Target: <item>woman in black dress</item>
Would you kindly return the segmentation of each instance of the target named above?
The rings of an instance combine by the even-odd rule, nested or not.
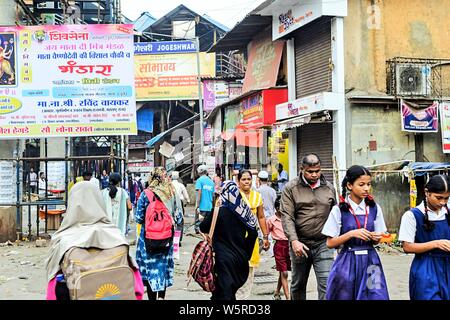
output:
[[[233,181],[226,181],[223,185],[219,200],[221,203],[213,237],[212,244],[215,254],[215,264],[214,268],[216,277],[215,289],[212,293],[211,300],[236,300],[235,295],[237,291],[247,280],[249,269],[249,262],[257,236],[257,220],[246,203],[241,197],[238,186]],[[202,233],[209,233],[213,214],[206,217],[199,226]]]

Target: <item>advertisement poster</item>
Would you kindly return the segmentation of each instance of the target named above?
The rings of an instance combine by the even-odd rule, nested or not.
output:
[[[272,41],[270,35],[252,41],[249,45],[249,54],[247,70],[246,70],[242,92],[245,93],[253,90],[270,88],[276,85],[277,78],[281,60],[284,45],[284,41]]]
[[[224,81],[205,80],[203,83],[204,88],[203,95],[204,102],[203,109],[206,113],[212,111],[215,107],[220,105],[230,100],[230,95],[228,83]]]
[[[259,92],[246,98],[241,101],[242,123],[250,125],[251,124],[257,125],[258,124],[263,125],[263,100],[262,93]]]
[[[179,42],[141,43],[135,47],[135,75],[136,99],[149,101],[156,100],[179,100],[198,99],[199,94],[198,87],[197,53],[192,53],[192,42],[186,41],[177,41]],[[210,53],[200,52],[200,69],[201,77],[215,77],[215,53]]]
[[[132,25],[102,25],[53,25],[0,27],[1,48],[0,89],[0,138],[89,136],[102,135],[133,135],[137,133],[133,65],[133,32]]]
[[[402,131],[423,133],[436,132],[438,131],[438,102],[434,102],[432,105],[427,108],[423,109],[416,109],[407,104],[408,103],[401,99],[401,109],[402,127]]]
[[[450,101],[445,101],[440,104],[441,129],[442,137],[443,154],[444,153],[450,153]]]

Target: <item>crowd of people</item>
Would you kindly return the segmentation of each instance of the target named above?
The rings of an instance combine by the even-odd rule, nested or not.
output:
[[[342,194],[338,195],[335,188],[321,172],[321,160],[316,154],[308,154],[302,159],[298,176],[288,181],[288,177],[282,166],[278,166],[278,193],[269,184],[269,174],[265,171],[258,172],[255,187],[252,170],[240,170],[233,180],[223,181],[219,170],[213,178],[209,177],[207,167],[201,164],[197,169],[194,228],[196,233],[208,234],[216,207],[218,213],[212,245],[215,255],[214,273],[215,277],[215,288],[212,293],[211,300],[235,300],[248,299],[251,295],[255,270],[260,264],[260,254],[264,249],[274,258],[279,277],[273,298],[280,301],[283,292],[286,300],[305,300],[309,274],[313,267],[316,276],[318,300],[389,300],[389,292],[381,261],[375,248],[382,238],[388,236],[382,208],[371,195],[372,174],[366,167],[355,165],[348,169],[341,185]],[[56,299],[55,282],[65,274],[60,265],[65,252],[72,246],[106,249],[128,244],[125,238],[130,211],[137,224],[137,249],[135,258],[129,257],[129,267],[137,281],[134,291],[137,299],[141,299],[146,286],[148,300],[165,299],[167,289],[173,285],[174,271],[174,230],[181,232],[180,245],[184,227],[184,206],[192,202],[178,172],[169,173],[163,168],[155,168],[144,185],[138,174],[128,179],[124,186],[120,174],[106,172],[93,184],[88,172],[83,176],[84,182],[76,183],[70,192],[67,212],[61,227],[53,237],[51,250],[47,263],[49,285],[47,299]],[[431,177],[425,187],[425,199],[420,205],[405,212],[400,225],[399,237],[405,252],[416,254],[410,269],[410,297],[414,300],[450,300],[450,219],[447,205],[450,195],[450,179],[446,174]],[[151,226],[152,221],[157,221],[158,227]],[[83,236],[75,236],[83,230]],[[291,272],[290,284],[287,272]]]

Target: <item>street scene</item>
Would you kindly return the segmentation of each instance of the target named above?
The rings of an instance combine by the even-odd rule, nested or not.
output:
[[[134,0],[0,0],[0,300],[210,300],[214,301],[325,300],[450,300],[450,44],[448,40],[450,1],[400,0],[267,0],[231,1],[169,0],[159,3]]]

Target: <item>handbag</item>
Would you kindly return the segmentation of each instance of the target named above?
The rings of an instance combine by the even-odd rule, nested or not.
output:
[[[215,206],[212,221],[208,235],[201,234],[205,238],[199,242],[195,247],[192,254],[192,258],[190,264],[187,275],[188,277],[188,286],[192,278],[201,286],[204,291],[209,292],[213,292],[215,289],[214,258],[214,253],[212,245],[212,240],[220,206]]]

